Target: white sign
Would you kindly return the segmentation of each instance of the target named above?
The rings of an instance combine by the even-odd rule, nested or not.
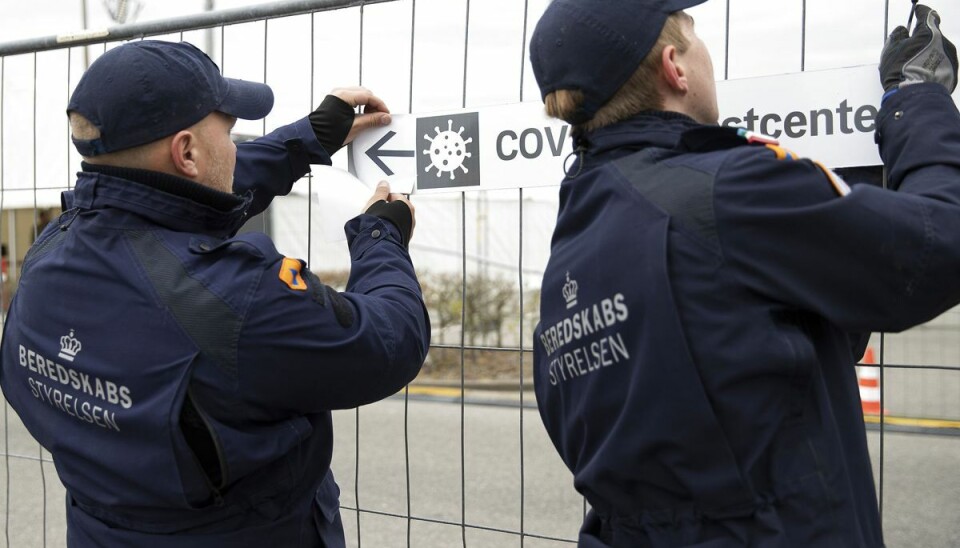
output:
[[[510,105],[426,115],[394,115],[390,126],[364,132],[350,146],[350,171],[368,184],[384,179],[390,180],[392,191],[403,192],[415,185],[416,191],[485,190],[555,185],[562,177],[563,159],[573,151],[569,126],[564,122],[546,117],[541,103],[528,102]]]
[[[481,190],[557,185],[562,180],[564,161],[572,151],[569,125],[545,116],[541,102],[533,102],[427,115],[394,115],[391,126],[365,132],[350,146],[350,171],[369,184],[387,178],[396,192],[424,191]],[[876,65],[717,82],[720,124],[746,128],[778,139],[783,147],[834,168],[881,164],[873,136],[882,92]]]
[[[863,66],[828,71],[806,72],[759,78],[717,82],[718,100],[721,111],[720,124],[741,127],[778,139],[783,146],[804,157],[814,159],[832,168],[877,165],[881,163],[874,139],[874,131],[882,91],[876,66]]]

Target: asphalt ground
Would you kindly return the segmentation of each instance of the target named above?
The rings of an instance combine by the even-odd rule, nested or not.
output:
[[[445,548],[465,544],[471,547],[521,547],[519,531],[525,532],[522,547],[571,547],[584,510],[582,498],[573,490],[570,476],[547,439],[535,409],[518,406],[519,393],[493,397],[488,391],[467,391],[467,404],[459,403],[459,389],[446,387],[443,393],[428,394],[418,387],[410,398],[396,397],[358,410],[335,412],[334,417],[337,438],[333,466],[339,484],[348,546]],[[960,475],[955,464],[960,461],[960,436],[941,434],[947,430],[925,428],[916,432],[885,430],[883,436],[883,511],[885,535],[889,547],[960,547]],[[0,536],[0,545],[18,548],[64,546],[63,491],[51,462],[40,462],[40,450],[9,409],[1,437],[9,444],[0,458],[0,529],[10,534]],[[872,426],[868,433],[875,476],[880,486],[881,433]],[[525,404],[532,404],[530,393],[524,395]]]

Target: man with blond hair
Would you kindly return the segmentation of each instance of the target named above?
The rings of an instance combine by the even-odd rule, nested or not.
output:
[[[920,5],[914,34],[901,27],[893,32],[881,56],[882,107],[877,120],[877,140],[889,177],[889,190],[867,185],[849,186],[825,166],[782,149],[774,140],[733,128],[720,127],[711,57],[685,10],[705,0],[553,0],[530,40],[531,62],[549,114],[572,123],[576,157],[561,185],[559,212],[541,292],[541,320],[535,332],[535,386],[540,415],[553,442],[591,508],[581,528],[580,547],[880,547],[883,542],[854,366],[872,331],[899,331],[928,320],[960,302],[960,117],[950,95],[957,83],[957,51],[939,31],[939,15]]]
[[[68,105],[73,141],[84,160],[75,188],[63,195],[63,214],[43,231],[25,258],[21,280],[5,326],[0,377],[4,395],[29,430],[50,453],[67,493],[67,544],[70,548],[135,546],[140,548],[341,547],[345,545],[337,489],[330,467],[333,445],[331,410],[363,405],[393,394],[418,374],[429,344],[429,321],[407,249],[414,226],[413,206],[382,183],[361,214],[345,225],[353,265],[345,293],[326,286],[299,259],[283,256],[264,233],[235,234],[246,219],[264,210],[275,196],[287,194],[313,164],[330,164],[330,155],[366,128],[390,122],[389,112],[381,100],[364,88],[335,89],[310,116],[236,147],[229,136],[236,119],[262,119],[273,107],[273,93],[267,85],[226,78],[206,55],[188,43],[138,41],[109,50],[84,73]]]

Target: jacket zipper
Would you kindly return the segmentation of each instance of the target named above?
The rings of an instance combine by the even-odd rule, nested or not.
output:
[[[221,490],[227,483],[227,478],[225,460],[223,456],[223,452],[218,439],[205,412],[201,409],[193,395],[192,389],[188,388],[187,392],[187,396],[190,400],[191,404],[201,419],[214,447],[220,468],[220,474],[221,476],[220,485],[214,485],[212,480],[195,453],[191,452],[195,461],[200,469],[207,485],[213,494],[214,498],[214,504],[217,506],[223,506],[224,502]]]

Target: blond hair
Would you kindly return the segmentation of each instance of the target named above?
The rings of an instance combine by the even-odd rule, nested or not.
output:
[[[661,60],[663,50],[669,45],[675,46],[678,52],[683,53],[691,46],[690,41],[684,33],[681,21],[690,18],[685,12],[679,11],[670,15],[666,21],[657,42],[632,75],[609,101],[603,105],[589,121],[574,126],[574,133],[588,132],[627,119],[644,110],[658,110],[663,108],[663,99],[657,88],[657,81],[662,69]],[[548,94],[544,101],[547,115],[570,122],[575,118],[576,113],[583,101],[583,93],[579,90],[562,89]]]

